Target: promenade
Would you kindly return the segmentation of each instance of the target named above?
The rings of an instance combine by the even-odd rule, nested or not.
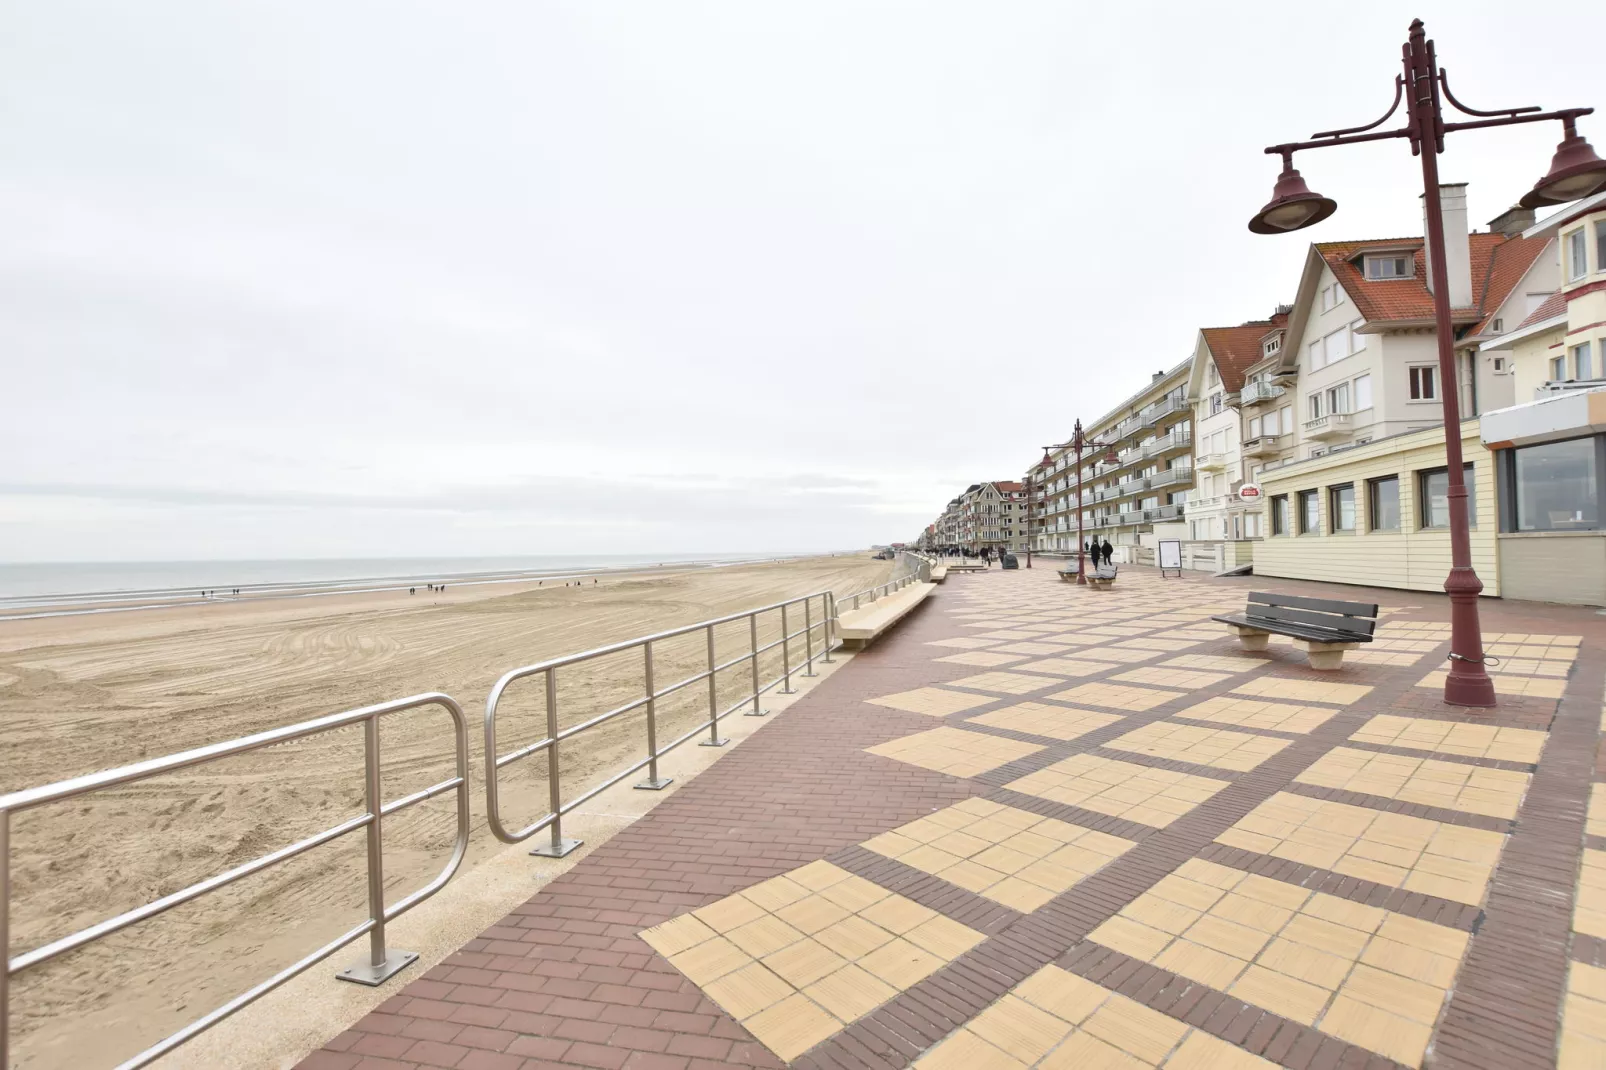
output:
[[[955,575],[901,626],[581,863],[302,1062],[301,1070],[538,1070],[554,1066],[672,1070],[795,1065],[813,1070],[1164,1067],[1179,1070],[1333,1067],[1531,1068],[1606,1066],[1606,801],[1593,808],[1606,677],[1606,619],[1587,609],[1489,601],[1481,609],[1502,705],[1482,714],[1443,706],[1437,684],[1449,645],[1444,597],[1267,580],[1167,579],[1131,566],[1108,593],[1063,584],[1041,559],[1034,570]],[[1286,640],[1246,654],[1209,615],[1239,608],[1251,588],[1380,602],[1379,639],[1332,673],[1314,673]]]

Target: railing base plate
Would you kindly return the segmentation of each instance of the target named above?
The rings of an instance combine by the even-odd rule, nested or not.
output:
[[[700,742],[698,746],[711,747],[722,747],[728,744],[729,740],[727,737],[722,739],[706,740]]]
[[[417,960],[420,956],[416,952],[388,949],[386,963],[376,967],[366,960],[355,964],[337,973],[336,978],[370,987],[377,987]]]
[[[746,711],[742,716],[753,717],[759,717],[768,716],[770,711],[762,709]]]
[[[664,789],[673,783],[673,778],[658,778],[656,779],[648,779],[634,785],[635,790],[651,790],[655,791]]]
[[[555,846],[550,843],[532,849],[529,854],[536,856],[555,858],[562,858],[583,844],[583,840],[574,839],[562,839]]]

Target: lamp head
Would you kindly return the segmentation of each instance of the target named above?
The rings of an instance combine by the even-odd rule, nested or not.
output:
[[[1529,209],[1575,201],[1606,188],[1606,162],[1598,157],[1586,139],[1576,133],[1573,120],[1565,119],[1566,134],[1554,154],[1549,172],[1518,202],[1521,207]]]
[[[1336,202],[1312,191],[1307,187],[1298,170],[1292,166],[1291,152],[1283,153],[1284,167],[1275,185],[1272,199],[1247,224],[1252,233],[1275,234],[1295,231],[1315,224],[1329,217],[1336,209]]]

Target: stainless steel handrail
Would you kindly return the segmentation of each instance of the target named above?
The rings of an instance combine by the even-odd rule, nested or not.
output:
[[[543,829],[550,829],[550,844],[534,848],[531,854],[562,858],[582,842],[562,838],[562,817],[645,767],[649,777],[635,786],[647,790],[660,790],[672,781],[659,776],[658,759],[708,729],[710,737],[701,745],[722,746],[729,741],[719,736],[719,720],[750,704],[748,715],[762,716],[761,695],[783,684],[781,693],[792,693],[792,675],[813,676],[815,659],[830,664],[836,620],[835,599],[828,590],[507,671],[495,684],[486,700],[484,730],[487,824],[496,837],[506,843],[522,842]],[[558,745],[562,741],[636,710],[645,709],[647,756],[566,802],[562,798]],[[563,730],[558,728],[557,670],[577,663],[637,649],[642,650],[643,695]],[[509,831],[501,817],[497,770],[542,751],[548,754],[548,813],[518,831]],[[538,675],[544,677],[546,737],[502,756],[496,752],[496,715],[503,694],[513,682]],[[656,687],[653,644],[702,630],[706,636],[706,668],[660,689]],[[708,688],[708,718],[664,746],[657,738],[657,704],[663,698],[705,680]],[[716,662],[714,628],[743,620],[748,621],[749,649],[728,661]],[[718,703],[718,674],[745,665],[749,668],[752,692],[722,710]],[[758,616],[778,610],[781,616],[781,638],[761,646],[758,640]],[[782,652],[781,673],[769,682],[761,681],[760,656],[778,647]],[[802,673],[793,668],[791,643],[801,637],[806,647]],[[802,629],[790,631],[790,609],[801,605],[805,620]],[[814,634],[820,632],[820,653],[815,655]],[[818,600],[820,613],[816,622],[813,606]]]
[[[338,975],[343,979],[376,986],[415,960],[418,954],[386,948],[385,925],[434,894],[452,878],[466,854],[470,827],[466,720],[459,703],[443,693],[426,693],[328,716],[232,740],[0,796],[0,951],[7,959],[0,973],[0,1068],[9,1067],[9,977],[353,832],[366,828],[369,919],[118,1066],[117,1070],[133,1070],[151,1063],[367,933],[371,939],[369,956]],[[364,727],[365,813],[317,834],[13,958],[9,956],[10,876],[9,832],[12,814],[277,744],[337,729],[361,721]],[[457,793],[457,830],[452,854],[444,869],[429,883],[391,906],[384,903],[382,818],[455,789]],[[379,719],[388,714],[431,705],[442,706],[453,720],[456,776],[389,803],[381,799]]]

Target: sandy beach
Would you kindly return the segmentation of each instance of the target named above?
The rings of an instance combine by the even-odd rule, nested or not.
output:
[[[495,678],[510,668],[816,591],[851,592],[881,581],[892,567],[865,554],[622,577],[579,586],[512,585],[209,605],[106,615],[0,622],[1,791],[31,786],[419,692],[443,690],[462,702],[469,720],[474,831],[466,868],[499,847],[485,828],[480,727],[485,696]],[[12,953],[21,952],[360,814],[362,732],[353,727],[17,816],[13,835]],[[12,1019],[16,1066],[51,1067],[125,1058],[364,918],[363,839],[354,835],[27,973],[14,985]],[[451,798],[440,798],[386,821],[386,878],[391,902],[431,878],[448,856],[453,832]],[[426,709],[388,719],[382,729],[387,799],[450,776],[451,740],[444,714]],[[644,753],[643,724],[632,714],[579,738],[563,755],[563,790],[567,798]],[[559,674],[561,721],[570,725],[640,693],[638,652]],[[503,771],[503,807],[510,824],[522,825],[545,812],[545,762],[544,757]],[[510,690],[498,737],[503,752],[545,735],[539,688]],[[663,644],[657,655],[659,686],[698,671],[707,652],[701,634]],[[690,689],[660,707],[660,740],[674,738],[705,713],[707,690]],[[743,622],[718,631],[718,658],[727,661],[748,646]],[[749,684],[744,671],[720,680],[720,703],[735,701]],[[780,633],[773,617],[761,628],[761,643]]]

